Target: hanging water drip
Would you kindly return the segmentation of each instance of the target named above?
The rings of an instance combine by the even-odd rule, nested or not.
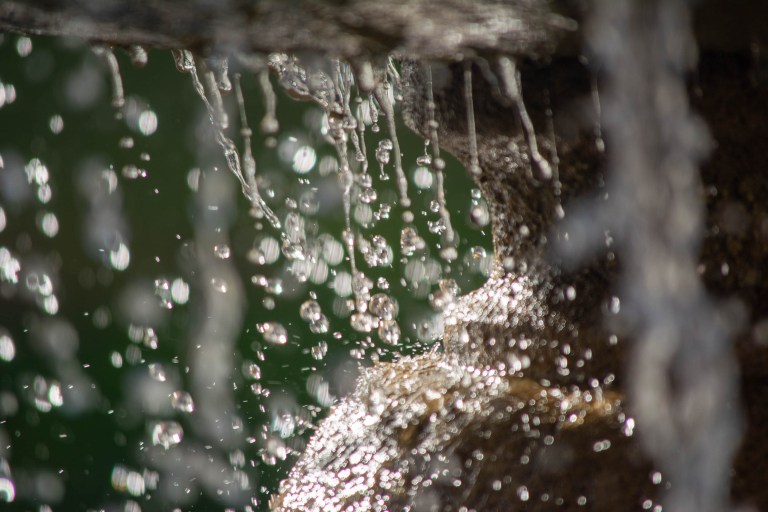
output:
[[[389,139],[383,139],[379,141],[377,148],[375,152],[376,159],[379,164],[380,168],[380,180],[388,180],[389,178],[384,171],[384,167],[390,162],[391,154],[393,147],[392,141]]]
[[[148,57],[147,52],[143,46],[137,45],[130,45],[127,49],[128,54],[132,64],[136,67],[141,68],[145,66],[148,62]]]
[[[224,57],[209,57],[205,62],[206,66],[213,74],[216,85],[220,92],[230,92],[232,89],[232,84],[229,78],[228,72],[229,66],[229,60]]]
[[[258,79],[262,94],[264,95],[264,102],[265,112],[260,124],[260,128],[263,134],[274,135],[279,129],[279,123],[276,114],[276,96],[269,77],[268,69],[264,69],[258,72]]]
[[[464,96],[466,107],[470,161],[469,170],[472,175],[479,175],[481,171],[479,163],[474,108],[474,101],[472,89],[472,66],[471,61],[465,62],[464,77]]]
[[[592,76],[590,81],[591,89],[591,97],[595,114],[595,125],[594,129],[595,133],[595,139],[596,149],[601,153],[605,151],[605,146],[602,134],[602,111],[598,86],[596,77]]]
[[[501,70],[501,76],[505,89],[506,94],[514,103],[518,111],[519,117],[524,129],[531,159],[533,163],[537,165],[543,179],[548,180],[553,177],[553,172],[549,163],[539,152],[535,129],[526,109],[522,95],[520,74],[513,60],[507,57],[500,57],[499,62]]]
[[[445,229],[444,234],[445,243],[440,253],[443,259],[450,262],[456,259],[458,255],[455,245],[455,235],[446,203],[444,180],[444,173],[445,163],[440,154],[438,134],[438,124],[435,118],[435,108],[431,65],[426,64],[427,86],[427,108],[429,141],[432,148],[432,156],[427,155],[425,146],[425,155],[421,157],[422,163],[417,160],[418,165],[430,165],[435,178],[434,182],[436,198],[439,205],[439,215]]]
[[[385,147],[391,146],[390,150],[394,152],[394,158],[397,184],[400,197],[400,203],[403,208],[409,208],[411,203],[408,196],[407,181],[402,165],[402,156],[397,136],[394,107],[390,95],[391,84],[385,82],[377,87],[375,91],[375,97],[379,104],[382,108],[387,119],[388,129],[391,141]],[[385,156],[386,149],[380,146],[382,159],[390,159]],[[379,150],[377,150],[377,159],[381,163],[379,155]]]
[[[212,121],[219,130],[226,130],[229,125],[229,120],[228,115],[225,110],[219,82],[215,73],[202,59],[196,58],[195,61],[196,65],[196,69],[195,73],[199,76],[202,83],[205,94],[212,108]]]
[[[550,148],[550,156],[551,162],[552,178],[554,193],[558,198],[555,208],[558,218],[564,218],[564,212],[560,198],[562,191],[562,184],[560,180],[559,167],[560,161],[557,146],[557,136],[555,130],[555,121],[551,103],[551,98],[549,88],[545,92],[546,103],[545,112],[547,123],[547,129],[548,135],[551,141]]]
[[[192,54],[189,50],[179,50],[173,49],[172,54],[176,66],[178,71],[182,73],[191,73],[195,69],[195,65],[194,58]]]
[[[220,121],[226,120],[226,115],[223,111],[223,102],[218,113],[209,99],[206,91],[198,76],[194,59],[188,51],[182,50],[176,59],[177,65],[190,73],[196,91],[206,106],[211,122],[217,131],[216,140],[223,150],[228,167],[240,182],[243,193],[251,202],[256,211],[263,213],[276,230],[280,228],[280,223],[277,217],[260,195],[256,181],[256,174],[255,161],[252,155],[250,145],[250,129],[247,124],[242,93],[238,84],[236,92],[240,109],[244,138],[243,164],[245,175],[241,168],[240,161],[235,144],[224,133]],[[209,93],[211,88],[221,102],[221,98],[211,72],[205,73],[209,78]]]
[[[125,100],[123,84],[117,59],[112,49],[107,46],[98,46],[94,48],[94,52],[104,60],[109,71],[112,83],[112,90],[113,94],[112,105],[116,110],[116,116],[119,120],[123,114],[122,110],[125,105]]]

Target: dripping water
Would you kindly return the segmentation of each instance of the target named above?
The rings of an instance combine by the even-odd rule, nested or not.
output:
[[[474,109],[474,102],[472,86],[472,74],[471,61],[465,62],[464,77],[464,96],[466,108],[470,157],[470,168],[469,170],[472,175],[479,175],[481,171],[479,163],[477,140],[475,120]]]
[[[517,109],[519,117],[524,129],[532,162],[536,164],[539,169],[543,179],[548,180],[553,177],[553,172],[548,161],[540,154],[536,137],[535,129],[526,109],[522,95],[520,73],[514,61],[507,57],[501,57],[499,61],[501,72],[506,94],[514,103]]]
[[[99,46],[94,48],[95,53],[101,57],[106,64],[109,71],[112,83],[113,98],[112,99],[112,105],[116,110],[116,118],[122,118],[122,110],[125,105],[125,100],[123,84],[118,62],[113,50],[107,46]]]
[[[426,64],[427,86],[427,111],[429,140],[432,151],[430,162],[432,171],[435,177],[435,184],[436,198],[438,202],[440,219],[445,227],[444,237],[445,243],[441,251],[441,257],[449,262],[456,258],[455,235],[446,203],[444,180],[445,163],[440,154],[438,134],[438,123],[435,118],[435,107],[431,64]]]
[[[263,69],[258,72],[258,80],[264,99],[265,112],[260,124],[260,128],[262,133],[270,135],[277,133],[279,129],[279,123],[276,114],[276,96],[269,77],[269,70]]]
[[[237,177],[240,182],[243,193],[250,201],[255,210],[264,214],[275,229],[280,229],[280,221],[261,196],[256,181],[255,161],[252,157],[245,162],[246,168],[246,174],[244,175],[240,164],[240,160],[234,142],[225,135],[223,131],[228,123],[220,93],[213,74],[206,69],[202,71],[206,79],[205,86],[199,77],[195,60],[190,51],[182,50],[174,54],[178,68],[190,74],[196,91],[206,107],[210,120],[217,132],[216,139],[223,151],[229,169]],[[250,154],[250,145],[244,154]],[[213,101],[209,100],[209,95],[214,97]]]
[[[375,89],[375,97],[382,109],[387,120],[388,130],[391,141],[391,149],[394,153],[394,160],[397,184],[400,197],[400,203],[403,208],[409,208],[411,203],[408,196],[407,181],[402,164],[402,156],[396,130],[396,124],[394,108],[390,95],[392,85],[388,82],[384,82]]]

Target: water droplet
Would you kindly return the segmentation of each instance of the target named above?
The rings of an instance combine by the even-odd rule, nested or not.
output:
[[[323,359],[327,353],[328,347],[327,342],[323,341],[316,345],[311,348],[311,354],[314,359],[319,361]]]
[[[476,204],[471,207],[469,216],[472,223],[474,225],[481,228],[487,226],[490,221],[490,215],[489,211],[485,202]]]
[[[374,325],[374,320],[372,316],[366,313],[357,312],[351,315],[350,320],[350,324],[355,331],[366,333],[371,331]]]
[[[162,365],[158,363],[151,363],[148,368],[150,376],[155,380],[159,382],[166,382],[167,378],[166,372]]]
[[[419,236],[415,228],[411,226],[405,226],[401,232],[401,250],[405,256],[409,256],[418,251],[425,249],[426,245],[425,241]]]
[[[184,435],[183,430],[180,424],[174,421],[168,421],[164,422],[158,422],[153,425],[151,434],[152,440],[152,444],[155,446],[161,446],[167,450],[172,447],[179,444],[182,440]]]
[[[318,319],[310,322],[310,328],[311,332],[318,334],[322,334],[328,332],[329,328],[329,322],[328,318],[324,315],[320,315]]]
[[[358,195],[358,199],[365,204],[369,204],[375,202],[377,198],[377,194],[376,190],[372,187],[365,187],[360,190]]]
[[[190,413],[194,411],[194,404],[193,400],[191,396],[188,392],[182,391],[174,391],[171,396],[171,404],[174,409],[178,411],[186,413]]]
[[[400,328],[398,324],[395,320],[381,320],[379,323],[378,332],[379,338],[384,342],[390,345],[395,345],[398,343],[400,336]]]
[[[389,163],[393,146],[391,139],[382,139],[378,144],[375,154],[376,159],[381,166],[383,166]]]
[[[264,322],[258,326],[258,330],[262,333],[265,340],[270,343],[280,345],[287,343],[288,339],[287,331],[282,324],[275,322]]]
[[[227,259],[230,257],[231,253],[230,247],[226,244],[219,244],[214,246],[214,252],[216,256],[220,259]]]
[[[322,315],[321,307],[317,301],[313,300],[306,300],[300,307],[300,315],[303,320],[310,322],[318,320]]]
[[[389,295],[382,293],[377,293],[370,298],[368,306],[370,313],[383,320],[392,320],[398,315],[398,305]]]

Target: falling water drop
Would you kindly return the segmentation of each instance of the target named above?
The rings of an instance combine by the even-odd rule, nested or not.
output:
[[[398,310],[397,304],[389,295],[382,293],[377,293],[371,297],[368,306],[370,313],[383,320],[392,320],[397,316]]]
[[[394,320],[380,320],[378,328],[378,335],[381,341],[390,345],[397,345],[401,335],[399,324]]]
[[[165,382],[167,379],[167,374],[165,370],[161,364],[157,363],[151,363],[148,368],[149,373],[151,377],[155,380],[159,382]]]
[[[174,421],[164,421],[162,422],[158,422],[153,425],[151,433],[152,439],[152,444],[155,446],[161,446],[167,450],[174,446],[178,445],[182,441],[184,433],[180,424]]]
[[[300,315],[302,319],[308,322],[312,322],[320,319],[322,315],[320,304],[314,300],[306,300],[300,307]]]
[[[287,331],[282,324],[275,322],[264,322],[258,326],[258,330],[262,333],[264,340],[272,344],[281,345],[287,343],[288,339]]]
[[[180,412],[189,413],[194,412],[194,403],[192,398],[190,394],[184,391],[176,391],[171,394],[171,404],[174,409]]]
[[[229,245],[225,244],[218,244],[214,246],[214,253],[218,259],[227,259],[231,256],[231,251]]]

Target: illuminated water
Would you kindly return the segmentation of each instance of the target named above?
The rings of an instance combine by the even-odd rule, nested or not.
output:
[[[4,36],[0,45],[0,469],[0,501],[12,501],[19,510],[80,510],[116,507],[129,510],[213,509],[261,510],[316,423],[336,398],[350,391],[360,365],[429,349],[441,331],[439,314],[461,291],[475,289],[491,268],[487,207],[456,163],[440,154],[437,140],[428,145],[394,121],[395,82],[375,91],[376,103],[347,84],[344,106],[357,123],[340,126],[319,107],[338,69],[316,70],[314,91],[302,91],[301,70],[288,67],[273,91],[268,73],[231,62],[228,77],[243,76],[229,87],[221,63],[211,62],[195,83],[189,74],[201,66],[189,55],[152,52],[92,49],[73,41]],[[310,100],[298,103],[285,92]],[[242,86],[242,110],[235,98]]]

